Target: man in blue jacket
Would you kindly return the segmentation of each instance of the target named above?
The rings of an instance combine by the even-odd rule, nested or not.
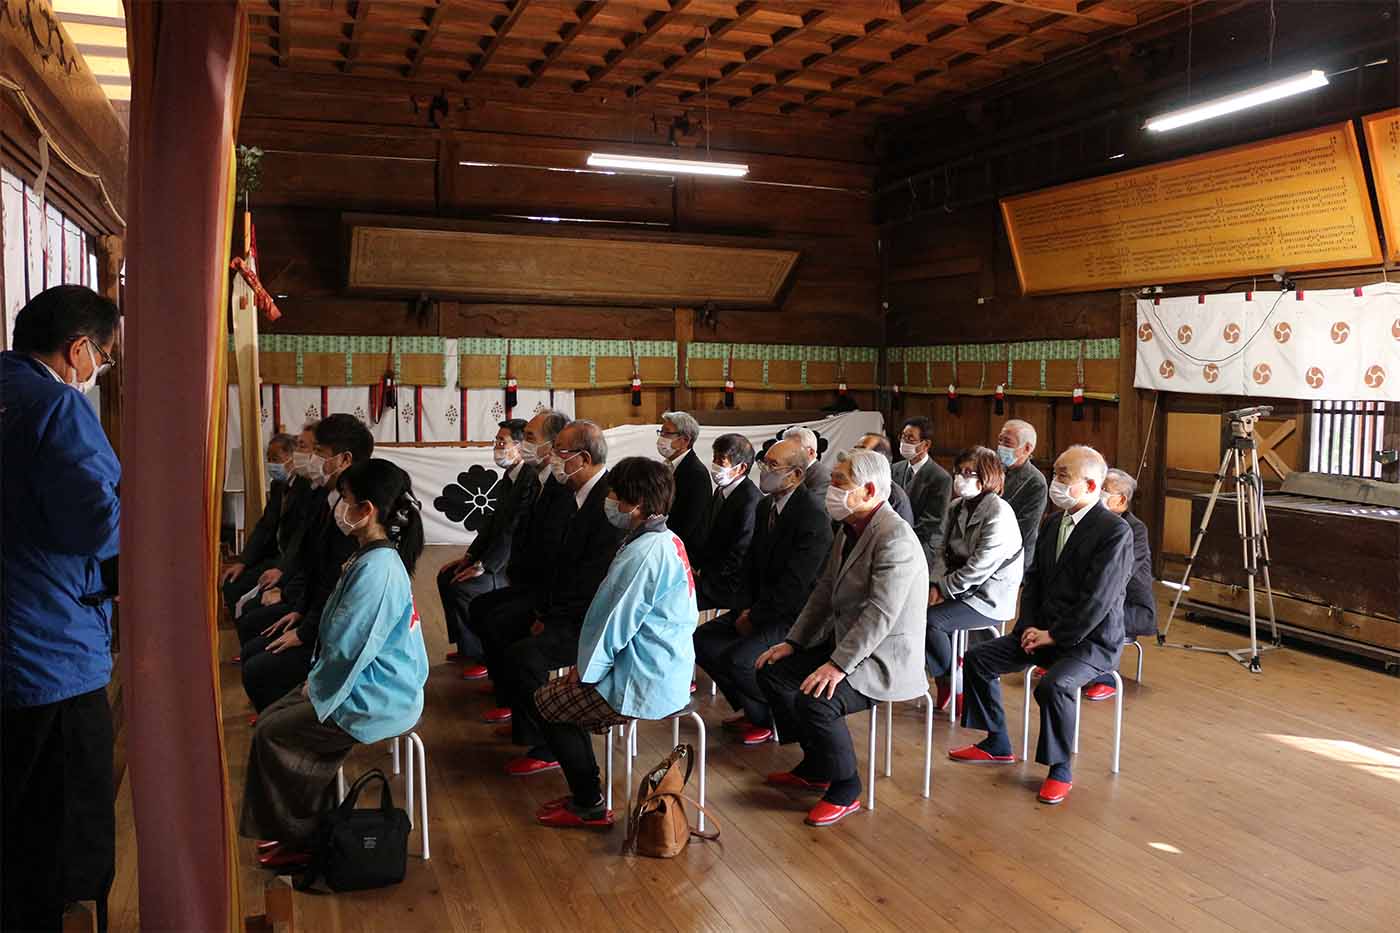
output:
[[[1,795],[3,799],[3,929],[59,929],[66,902],[96,900],[100,928],[106,927],[106,898],[114,873],[113,728],[106,693],[111,674],[110,603],[99,564],[118,552],[120,466],[85,393],[111,363],[119,317],[116,305],[83,286],[58,286],[42,292],[21,309],[15,322],[12,350],[0,354],[0,480],[3,502],[3,598],[0,602],[0,688],[3,710]]]

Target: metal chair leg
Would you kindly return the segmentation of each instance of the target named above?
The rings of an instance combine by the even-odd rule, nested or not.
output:
[[[927,799],[930,795],[932,753],[934,706],[934,700],[930,693],[926,692],[924,696],[925,700],[925,752],[923,795]]]
[[[1033,690],[1032,681],[1034,665],[1026,667],[1024,679],[1023,716],[1023,738],[1021,756],[1021,760],[1028,761],[1031,698]]]
[[[415,794],[415,754],[411,741],[405,741],[405,784],[406,810],[410,823],[410,830],[415,826],[415,812],[414,808]]]
[[[1075,700],[1075,712],[1071,753],[1077,755],[1079,751],[1080,723],[1081,721],[1083,688],[1076,691]]]
[[[347,793],[346,783],[343,764],[337,772],[336,783],[336,788],[337,803],[343,802]]]
[[[885,707],[886,714],[885,735],[885,777],[892,777],[893,736],[893,702],[886,702]]]
[[[607,731],[605,739],[605,809],[609,811],[613,810],[614,776],[614,736],[618,726],[610,726]]]
[[[698,802],[702,808],[706,805],[707,771],[707,732],[705,723],[702,717],[695,711],[685,712],[694,722],[697,730],[698,738],[698,753],[699,783]],[[700,832],[704,832],[706,828],[706,820],[703,808],[698,815],[697,827]],[[674,720],[679,726],[679,716]]]
[[[626,791],[626,807],[625,812],[630,816],[632,810],[633,788],[633,763],[634,753],[630,750],[635,749],[637,720],[630,720],[627,726],[627,735],[624,756],[626,763],[625,777]]]
[[[680,744],[680,722],[679,717],[672,717],[672,748]]]
[[[1119,772],[1123,713],[1123,683],[1120,675],[1115,670],[1112,674],[1117,690],[1115,698],[1115,716],[1112,770],[1115,774]]]
[[[1136,679],[1140,686],[1143,681],[1143,670],[1144,648],[1140,640],[1134,639],[1132,644],[1137,650],[1137,656]]]
[[[400,772],[400,741],[399,737],[394,737],[391,741],[391,749],[392,773],[397,776]]]
[[[873,812],[876,808],[877,746],[878,720],[878,703],[870,707],[868,749],[868,774],[867,809]]]
[[[422,838],[422,856],[425,861],[430,859],[427,774],[425,746],[417,732],[412,732],[405,738],[405,747],[409,760],[409,773],[408,782],[412,784],[413,758],[415,751],[418,759],[417,769],[420,818],[419,822]],[[412,813],[412,805],[410,801],[409,808]]]
[[[950,724],[957,725],[957,715],[958,697],[962,687],[962,662],[964,654],[964,639],[966,634],[964,630],[957,630],[952,633],[953,649],[953,659],[952,668],[949,674],[949,682],[951,694],[948,712],[948,720]]]

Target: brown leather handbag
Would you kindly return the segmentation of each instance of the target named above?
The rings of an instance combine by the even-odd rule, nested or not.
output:
[[[684,850],[692,836],[707,840],[718,839],[718,830],[704,833],[692,828],[685,807],[684,789],[693,768],[695,752],[690,744],[680,744],[665,759],[643,776],[631,811],[628,816],[627,833],[621,852],[659,858],[672,858]],[[696,802],[689,800],[713,822],[713,816]]]

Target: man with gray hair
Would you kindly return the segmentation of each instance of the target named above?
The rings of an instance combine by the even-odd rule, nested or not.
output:
[[[767,697],[783,743],[799,742],[804,754],[801,762],[789,771],[769,774],[768,784],[792,789],[825,791],[806,817],[808,825],[829,826],[860,808],[861,781],[845,717],[885,701],[900,701],[922,696],[928,688],[924,672],[925,618],[929,580],[920,542],[911,527],[886,506],[891,480],[889,461],[879,453],[864,449],[840,452],[826,497],[827,514],[843,526],[806,604],[784,640],[757,658],[759,683]]]
[[[1050,769],[1037,795],[1042,804],[1059,804],[1066,799],[1072,786],[1070,759],[1077,696],[1081,688],[1116,666],[1124,644],[1123,606],[1125,589],[1133,567],[1132,533],[1128,525],[1100,503],[1107,468],[1103,457],[1093,448],[1076,444],[1057,458],[1049,497],[1061,514],[1046,525],[1033,567],[1025,581],[1017,624],[1012,634],[974,645],[965,656],[964,728],[987,730],[984,741],[948,752],[956,762],[984,764],[1014,763],[1000,692],[999,677],[1035,665],[1047,668],[1034,691],[1041,713],[1036,760]]]
[[[1021,532],[1024,561],[1024,572],[1028,574],[1033,564],[1040,525],[1047,505],[1047,483],[1041,472],[1031,461],[1037,440],[1036,428],[1024,420],[1010,419],[1004,423],[997,437],[997,454],[1005,469],[1005,482],[1002,497],[1012,508]]]
[[[1124,608],[1125,639],[1131,641],[1156,634],[1156,603],[1153,588],[1153,571],[1148,530],[1145,524],[1130,511],[1137,485],[1136,480],[1122,469],[1108,469],[1101,500],[1108,510],[1120,516],[1131,527],[1133,542],[1133,570],[1125,591]],[[1083,691],[1086,700],[1096,701],[1111,699],[1117,691],[1110,675],[1104,674]]]
[[[824,497],[830,484],[831,470],[819,458],[819,440],[814,430],[801,426],[793,426],[783,432],[783,440],[795,440],[805,452],[807,463],[804,473],[803,485],[819,498]]]
[[[656,448],[674,474],[675,494],[667,525],[682,541],[689,555],[698,555],[702,549],[706,520],[712,497],[711,473],[693,449],[700,431],[699,423],[689,413],[677,411],[663,413]]]

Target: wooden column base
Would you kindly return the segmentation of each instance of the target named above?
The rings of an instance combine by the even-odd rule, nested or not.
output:
[[[250,916],[245,919],[245,933],[295,933],[293,890],[290,878],[286,876],[279,876],[266,886],[264,895],[265,901],[265,914]]]

